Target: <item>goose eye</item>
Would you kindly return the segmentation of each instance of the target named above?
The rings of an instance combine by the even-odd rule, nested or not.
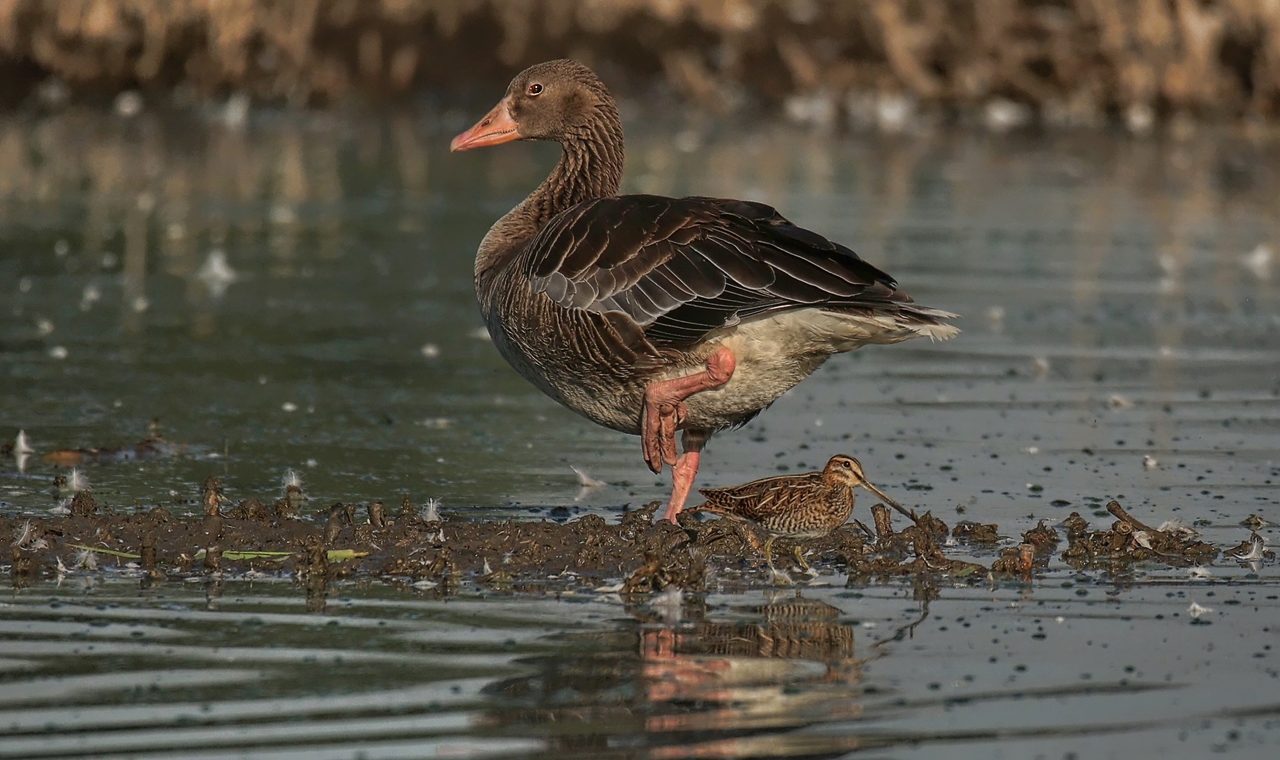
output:
[[[539,95],[543,92],[543,85],[538,83],[534,83],[529,85],[527,89],[527,94],[532,97],[535,97]]]

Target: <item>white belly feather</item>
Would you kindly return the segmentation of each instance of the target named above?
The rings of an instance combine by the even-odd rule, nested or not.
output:
[[[924,335],[936,340],[951,338],[959,330],[948,325],[925,325],[900,322],[890,315],[859,315],[811,308],[760,316],[723,329],[706,337],[707,354],[722,345],[732,352],[736,360],[736,368],[730,381],[721,388],[697,393],[686,401],[690,426],[721,427],[725,420],[752,413],[768,405],[815,371],[831,356],[869,344],[889,344]],[[672,372],[665,377],[678,377],[699,371],[695,368]]]

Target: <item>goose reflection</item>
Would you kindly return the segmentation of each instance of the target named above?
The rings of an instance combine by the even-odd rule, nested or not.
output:
[[[854,626],[840,621],[841,610],[824,602],[806,599],[798,594],[776,596],[763,605],[748,609],[749,619],[725,622],[703,619],[690,625],[642,624],[640,643],[644,699],[655,714],[646,719],[645,730],[666,732],[761,728],[855,718],[862,714],[859,689],[862,661],[855,656]],[[741,749],[734,741],[724,754],[705,744],[697,751],[679,747],[654,748],[654,757],[735,756]],[[702,709],[688,710],[688,705],[700,705]]]
[[[844,731],[835,736],[806,735],[794,729],[855,719],[862,716],[862,660],[856,656],[854,624],[841,621],[841,609],[794,592],[765,597],[764,603],[707,612],[704,597],[672,595],[627,608],[632,618],[615,631],[575,634],[571,657],[560,654],[521,660],[534,672],[492,683],[484,692],[504,705],[489,717],[494,725],[544,726],[552,732],[552,752],[595,750],[613,757],[622,742],[638,756],[660,758],[778,756],[840,753],[859,746],[859,738]],[[873,649],[872,658],[883,657],[885,652]],[[725,740],[725,731],[737,735]]]

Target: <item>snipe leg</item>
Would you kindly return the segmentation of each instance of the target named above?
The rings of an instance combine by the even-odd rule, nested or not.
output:
[[[776,569],[772,560],[772,549],[776,537],[771,536],[765,541],[763,549],[766,561],[770,570],[776,573]]]
[[[800,566],[807,574],[814,575],[816,574],[804,558],[802,547],[799,543],[794,546],[794,556]]]
[[[786,573],[777,570],[772,560],[772,551],[776,536],[771,536],[765,541],[764,548],[764,552],[767,565],[770,570],[771,579],[776,582],[788,585],[795,583]]]

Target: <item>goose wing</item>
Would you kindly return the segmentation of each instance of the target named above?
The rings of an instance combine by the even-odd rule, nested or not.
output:
[[[526,245],[524,270],[534,292],[544,293],[561,306],[606,314],[615,324],[622,319],[655,346],[686,346],[695,344],[712,331],[762,313],[807,306],[819,306],[880,311],[912,302],[891,277],[858,257],[852,250],[791,223],[768,205],[753,202],[694,197],[678,199],[647,195],[628,195],[583,202],[556,216]]]

